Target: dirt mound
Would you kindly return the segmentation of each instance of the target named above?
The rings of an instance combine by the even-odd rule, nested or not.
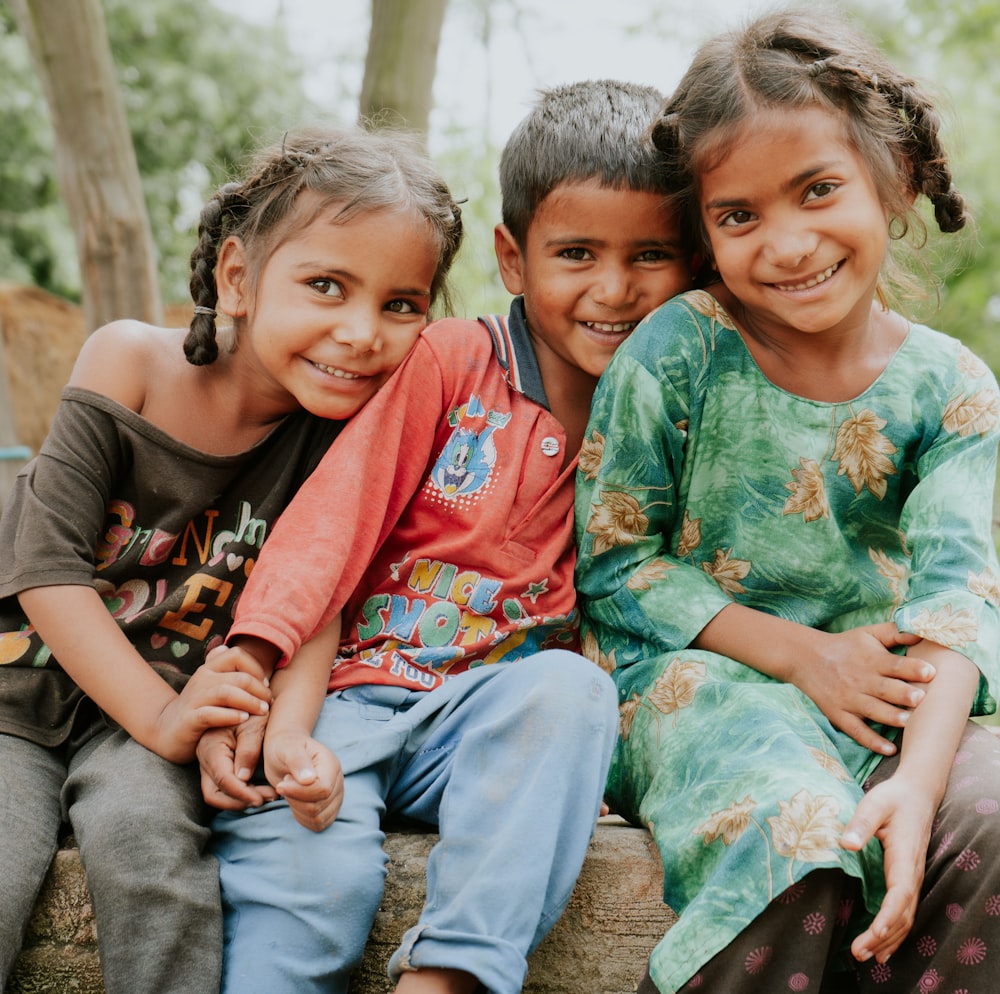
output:
[[[35,287],[0,283],[0,323],[14,420],[19,443],[36,452],[45,438],[62,388],[68,379],[78,352],[87,334],[82,311],[78,306]],[[175,326],[185,326],[190,318],[190,304],[166,308],[165,323]]]

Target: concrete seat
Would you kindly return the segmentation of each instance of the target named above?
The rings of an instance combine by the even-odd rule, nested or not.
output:
[[[525,994],[633,994],[644,971],[649,952],[676,917],[662,902],[662,870],[650,834],[613,816],[599,821],[584,867],[567,911],[530,959]],[[59,850],[34,913],[24,948],[8,989],[11,994],[103,994],[93,916],[78,851],[69,848]],[[385,844],[390,860],[384,896],[366,948],[364,960],[352,983],[352,994],[387,994],[392,987],[385,973],[386,964],[404,931],[416,921],[424,900],[426,860],[437,835],[408,831],[393,831]]]

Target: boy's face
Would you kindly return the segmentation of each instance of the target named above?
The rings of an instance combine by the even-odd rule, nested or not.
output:
[[[495,244],[501,275],[508,292],[524,295],[527,323],[537,348],[596,378],[603,372],[614,352],[647,313],[673,295],[691,287],[691,257],[683,246],[678,222],[659,194],[609,188],[595,179],[558,185],[540,204],[528,228],[523,252],[504,225],[497,226]]]

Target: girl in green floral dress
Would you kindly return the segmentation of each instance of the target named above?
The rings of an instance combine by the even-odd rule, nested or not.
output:
[[[664,862],[664,898],[681,916],[654,951],[640,991],[997,991],[1000,939],[1000,741],[968,719],[997,709],[1000,573],[991,532],[1000,396],[991,371],[956,340],[908,320],[887,306],[886,287],[901,284],[888,244],[920,224],[913,201],[925,194],[943,231],[958,231],[967,219],[939,138],[937,115],[921,91],[840,20],[813,9],[772,14],[703,46],[652,133],[676,179],[678,201],[720,279],[655,311],[615,356],[599,386],[581,460],[577,504],[580,588],[586,644],[620,687],[621,732],[608,787],[613,808],[652,830]]]

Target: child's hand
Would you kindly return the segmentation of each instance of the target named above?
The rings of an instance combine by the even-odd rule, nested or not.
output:
[[[869,721],[897,727],[904,726],[911,712],[924,697],[926,692],[916,684],[929,683],[934,678],[935,668],[924,660],[890,652],[891,647],[915,645],[920,640],[917,636],[899,632],[894,623],[888,622],[858,628],[835,634],[823,634],[819,655],[808,664],[797,668],[794,677],[795,684],[814,701],[835,727],[849,735],[861,745],[883,755],[892,755],[896,750],[894,745],[865,723]]]
[[[256,807],[275,799],[278,795],[269,784],[255,785],[249,782],[259,760],[266,724],[266,717],[252,717],[236,726],[210,729],[201,736],[195,752],[201,769],[201,782],[204,799],[211,806],[225,810],[243,810],[249,807]]]
[[[239,649],[220,647],[209,652],[205,661],[192,675],[180,693],[163,708],[157,723],[157,754],[175,762],[188,762],[195,758],[195,751],[202,734],[210,728],[236,726],[253,715],[267,715],[272,694],[255,658]]]
[[[340,809],[344,793],[343,773],[338,759],[328,748],[312,738],[288,732],[267,736],[264,749],[265,769],[268,780],[288,803],[297,821],[305,827],[315,832],[322,831],[334,822]]]
[[[877,837],[883,845],[886,883],[886,894],[872,924],[852,942],[851,952],[862,963],[873,957],[883,964],[896,950],[912,928],[924,875],[924,870],[934,812],[933,804],[919,784],[906,780],[897,772],[892,778],[874,787],[860,802],[841,839],[844,849],[859,851],[871,837]]]

